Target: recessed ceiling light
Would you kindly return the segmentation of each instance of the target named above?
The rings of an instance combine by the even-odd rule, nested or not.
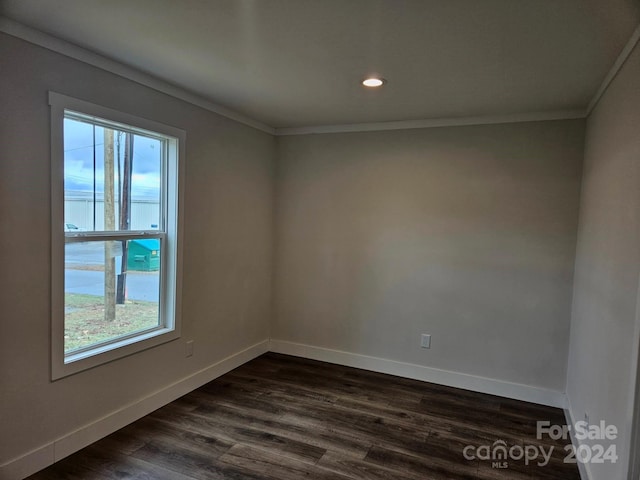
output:
[[[384,79],[376,77],[370,77],[368,78],[367,78],[362,81],[362,85],[366,86],[367,87],[373,88],[382,86],[386,81]]]

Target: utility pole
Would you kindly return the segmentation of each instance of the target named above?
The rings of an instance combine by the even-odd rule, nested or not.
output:
[[[132,133],[125,133],[125,141],[123,165],[122,192],[120,198],[120,230],[131,230],[131,194],[132,168],[134,143],[134,137]],[[124,304],[126,299],[126,285],[128,246],[126,241],[122,241],[121,273],[118,277],[117,286],[117,295],[116,302],[119,304]]]
[[[112,129],[104,128],[104,228],[106,231],[115,230],[114,184],[114,133]],[[105,312],[105,321],[114,321],[116,314],[115,307],[116,303],[115,292],[115,260],[112,249],[112,242],[106,240],[105,245],[105,286],[104,290]]]

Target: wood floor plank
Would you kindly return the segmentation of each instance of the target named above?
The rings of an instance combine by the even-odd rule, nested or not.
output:
[[[271,434],[299,442],[306,443],[326,450],[330,449],[339,451],[352,456],[363,458],[366,454],[371,445],[360,438],[352,435],[339,435],[334,431],[323,428],[315,428],[310,435],[309,426],[295,420],[291,416],[277,415],[271,415],[267,413],[253,411],[249,412],[240,406],[209,399],[204,394],[201,407],[193,410],[194,414],[202,415],[208,417],[223,418],[226,422],[240,427],[249,426]]]
[[[506,415],[498,414],[498,412],[490,413],[481,409],[469,408],[469,405],[457,404],[451,404],[448,402],[437,400],[424,399],[416,411],[439,417],[444,421],[461,422],[474,428],[498,433],[502,431],[507,431],[522,436],[528,436],[535,435],[536,431],[536,418],[513,417]]]
[[[365,461],[364,459],[355,459],[329,450],[321,459],[317,465],[357,480],[363,479],[372,480],[424,480],[424,475],[411,472],[406,472],[400,473],[395,469]]]
[[[199,480],[213,480],[244,479],[248,477],[245,473],[231,467],[223,465],[217,459],[225,453],[217,452],[208,455],[201,451],[195,451],[182,445],[177,445],[164,439],[153,439],[142,448],[132,453],[133,457],[178,473],[189,472],[189,476]],[[262,477],[259,475],[253,475],[256,479]],[[226,453],[230,449],[224,449]]]
[[[302,399],[307,398],[321,401],[329,403],[334,403],[339,396],[320,392],[315,388],[302,385],[298,382],[287,382],[284,377],[278,376],[266,378],[255,372],[251,371],[238,370],[229,374],[230,380],[247,384],[254,390],[262,394],[269,392],[278,392],[283,394],[295,396]]]
[[[137,422],[117,431],[95,443],[94,446],[104,450],[110,450],[124,454],[129,455],[134,451],[144,446],[148,442],[148,437],[140,435],[140,431],[131,431],[130,427],[138,424]]]
[[[105,475],[94,471],[87,468],[82,465],[72,456],[61,460],[52,466],[29,477],[30,480],[110,480],[114,477],[110,475]]]
[[[177,427],[172,423],[158,422],[152,417],[146,417],[122,429],[123,432],[139,438],[146,438],[147,442],[142,448],[152,441],[160,442],[182,448],[181,449],[215,458],[225,453],[234,443],[215,437],[215,432],[200,433]],[[129,454],[134,455],[140,449],[135,449]]]
[[[155,463],[152,463],[126,455],[102,450],[93,445],[70,457],[69,461],[96,474],[101,478],[117,479],[124,478],[134,480],[194,480],[194,477],[178,472],[167,469]]]
[[[427,478],[435,480],[473,480],[477,478],[478,464],[476,461],[472,461],[462,460],[455,463],[446,462],[426,455],[422,456],[412,455],[391,450],[382,447],[374,446],[369,452],[365,460],[369,461],[375,464],[393,468],[401,474],[407,472],[420,472]]]
[[[268,450],[254,448],[244,445],[236,445],[220,458],[221,462],[234,466],[248,472],[259,471],[267,478],[277,480],[298,480],[302,478],[311,478],[319,480],[354,480],[344,474],[325,469],[314,465],[296,462],[289,458],[280,456],[276,453]]]
[[[162,416],[162,417],[151,415],[155,420],[168,423],[174,427],[199,433],[215,432],[216,437],[231,444],[242,443],[247,445],[268,446],[281,452],[283,456],[288,456],[305,463],[314,463],[324,454],[325,450],[307,443],[293,440],[255,428],[235,425],[211,416],[201,415],[194,412],[193,414],[178,413],[170,417]]]
[[[270,353],[255,359],[31,477],[38,480],[66,479],[73,480],[151,479],[192,480],[215,479],[246,480],[425,480],[509,479],[514,480],[580,480],[576,465],[564,463],[564,447],[568,441],[536,438],[536,422],[542,420],[555,424],[565,423],[562,410],[439,385],[305,359]],[[509,460],[507,468],[500,468],[489,460],[466,459],[463,453],[466,447],[491,447],[496,442],[504,442],[508,447],[532,445],[538,448],[553,448],[549,464],[544,466]]]
[[[274,401],[286,405],[287,412],[286,418],[297,421],[313,431],[326,430],[333,432],[336,436],[347,435],[355,435],[368,443],[373,444],[383,438],[388,442],[393,442],[400,445],[408,445],[424,442],[428,434],[426,430],[418,427],[391,421],[367,412],[344,409],[337,406],[328,406],[311,402],[299,403],[294,399],[275,394],[269,397]]]

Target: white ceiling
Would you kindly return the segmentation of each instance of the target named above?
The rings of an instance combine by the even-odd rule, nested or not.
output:
[[[640,7],[635,0],[111,0],[3,0],[2,15],[151,74],[272,127],[292,127],[527,113],[585,108],[640,20]],[[358,82],[368,73],[379,73],[389,81],[380,91],[366,91]]]

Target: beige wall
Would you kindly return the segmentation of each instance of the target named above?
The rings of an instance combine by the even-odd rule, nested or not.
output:
[[[167,386],[257,342],[267,339],[271,304],[272,209],[274,141],[273,137],[114,75],[0,33],[0,375],[0,464],[21,455]],[[184,232],[183,338],[146,351],[52,383],[50,379],[50,142],[48,89],[187,130]],[[195,355],[185,358],[185,339],[195,339]]]
[[[592,480],[624,479],[629,459],[629,441],[638,344],[638,277],[640,265],[640,48],[636,48],[588,119],[578,239],[567,390],[575,420],[582,420],[586,411],[592,424],[603,420],[618,427],[620,435],[617,445],[620,458],[616,464],[589,464]]]
[[[373,356],[564,392],[583,141],[583,120],[375,132],[279,137],[277,161],[275,310],[271,338]],[[419,349],[419,334],[432,333],[432,349]]]

